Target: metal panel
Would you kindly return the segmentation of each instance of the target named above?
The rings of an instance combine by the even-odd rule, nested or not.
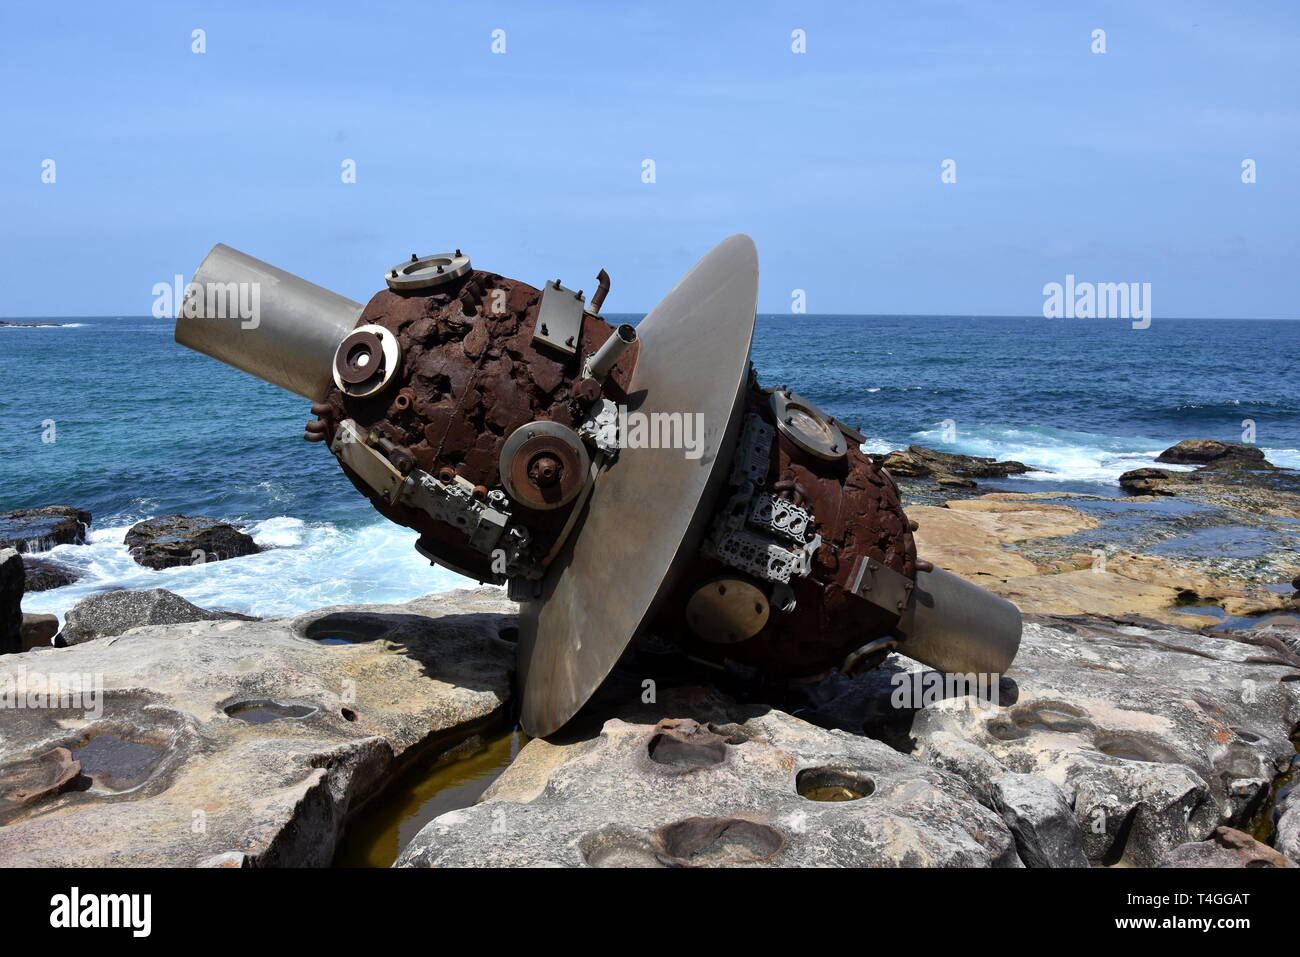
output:
[[[551,281],[546,281],[540,307],[535,323],[533,335],[533,343],[541,343],[568,354],[576,354],[580,340],[583,311],[583,300],[580,295]]]
[[[597,478],[585,515],[543,582],[541,598],[520,608],[520,684],[523,689],[522,725],[531,736],[551,734],[567,722],[603,681],[637,631],[643,627],[671,586],[681,564],[695,554],[707,529],[715,497],[724,484],[741,423],[740,407],[754,325],[758,278],[757,253],[749,237],[736,234],[708,253],[638,326],[641,349],[628,391],[635,412],[703,412],[705,429],[704,452],[698,459],[687,459],[680,449],[623,448],[615,464]]]

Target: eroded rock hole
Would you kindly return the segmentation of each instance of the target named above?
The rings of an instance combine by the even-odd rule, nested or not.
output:
[[[859,800],[874,792],[874,781],[866,775],[859,772],[830,768],[810,768],[799,772],[796,778],[796,789],[801,796],[810,800],[824,802],[839,802]]]
[[[82,774],[93,780],[96,785],[115,791],[127,790],[141,784],[148,778],[163,756],[163,748],[156,744],[123,737],[117,734],[105,732],[93,735],[81,745],[71,749],[71,757],[79,763]]]
[[[647,745],[649,758],[657,764],[678,767],[705,767],[720,764],[726,759],[727,740],[707,728],[690,719],[681,720],[665,719],[659,722]]]
[[[326,645],[341,645],[363,643],[376,640],[389,633],[391,629],[389,624],[379,619],[343,613],[326,615],[309,623],[301,633],[306,637]]]
[[[741,819],[695,817],[682,820],[665,826],[658,831],[658,838],[667,855],[681,863],[697,866],[712,866],[747,863],[771,858],[785,846],[785,840],[779,831],[767,825]]]
[[[315,713],[318,709],[311,706],[281,703],[271,699],[255,699],[234,703],[224,708],[225,713],[230,717],[254,724],[263,724],[282,719],[301,719]]]

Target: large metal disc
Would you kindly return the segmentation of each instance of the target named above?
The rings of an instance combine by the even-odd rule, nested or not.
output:
[[[523,730],[541,737],[562,728],[603,682],[633,637],[651,618],[657,603],[670,591],[677,568],[695,552],[703,538],[739,432],[740,409],[755,318],[758,277],[757,253],[750,237],[735,234],[709,252],[637,327],[641,347],[629,388],[629,412],[702,415],[702,454],[690,459],[682,448],[622,448],[615,464],[598,476],[584,515],[565,548],[550,567],[539,598],[521,607],[519,659]]]

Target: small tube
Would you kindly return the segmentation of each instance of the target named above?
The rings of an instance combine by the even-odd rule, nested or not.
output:
[[[597,351],[586,361],[585,376],[601,381],[605,378],[622,356],[637,340],[637,332],[630,324],[621,324]]]

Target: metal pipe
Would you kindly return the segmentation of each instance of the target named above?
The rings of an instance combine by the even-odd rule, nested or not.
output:
[[[585,371],[586,376],[600,381],[604,379],[621,357],[637,340],[637,332],[630,324],[621,324],[597,351],[587,361]]]
[[[606,270],[602,268],[599,272],[597,278],[598,282],[598,286],[596,291],[593,295],[587,310],[594,315],[598,315],[610,288],[610,278]]]
[[[1001,674],[1011,665],[1020,643],[1022,624],[1020,612],[1014,604],[949,572],[937,568],[931,571],[918,571],[910,601],[897,626],[905,637],[895,651],[941,671],[954,674]]]
[[[176,319],[175,338],[179,344],[207,355],[286,390],[311,399],[323,398],[331,385],[334,354],[340,342],[351,332],[362,310],[362,305],[222,244],[217,244],[198,267]]]

